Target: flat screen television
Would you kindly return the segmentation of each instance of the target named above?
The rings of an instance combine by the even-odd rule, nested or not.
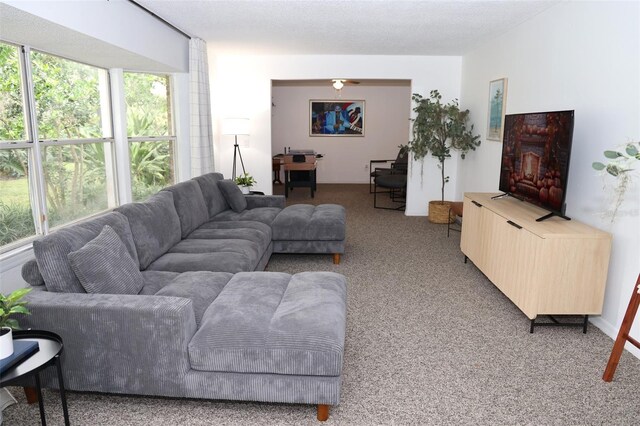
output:
[[[572,141],[574,118],[574,110],[515,114],[506,115],[505,119],[499,190],[506,194],[541,207],[552,213],[540,218],[542,220],[554,214],[565,218],[565,202]]]

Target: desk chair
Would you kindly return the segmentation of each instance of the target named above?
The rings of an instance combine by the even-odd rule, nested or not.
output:
[[[382,175],[395,174],[407,174],[408,164],[408,154],[406,148],[401,148],[395,160],[370,160],[370,188],[369,186],[370,193],[373,193],[373,186],[375,178]],[[377,167],[374,169],[374,164],[381,164],[384,163],[388,165],[388,167]]]
[[[374,198],[374,208],[393,210],[404,210],[406,206],[406,197],[407,175],[406,173],[392,174],[394,173],[382,173],[374,178],[374,186],[373,190]],[[378,206],[377,201],[377,195],[381,193],[389,194],[392,202],[404,203],[397,207],[388,207]],[[389,191],[378,191],[379,186],[381,188],[385,188]]]

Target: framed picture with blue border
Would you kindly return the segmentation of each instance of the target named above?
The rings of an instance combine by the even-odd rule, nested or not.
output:
[[[365,100],[310,100],[309,131],[310,136],[345,136],[350,137],[364,136],[365,110]]]
[[[506,103],[507,78],[501,78],[490,82],[489,94],[488,121],[486,139],[500,142],[502,141]]]

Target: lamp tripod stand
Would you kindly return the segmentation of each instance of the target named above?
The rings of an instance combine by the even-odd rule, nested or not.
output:
[[[246,174],[246,172],[243,161],[241,153],[240,148],[237,142],[237,135],[233,135],[235,136],[234,151],[233,163],[232,172],[232,179],[234,179],[235,181],[236,175],[236,160],[237,156],[239,157],[242,168],[243,174]]]
[[[246,175],[246,172],[242,156],[238,142],[238,135],[249,135],[249,119],[245,118],[227,118],[223,120],[222,127],[222,135],[234,135],[235,139],[234,146],[234,151],[232,171],[232,179],[236,179],[237,161],[237,157],[239,157],[242,168],[242,172]]]

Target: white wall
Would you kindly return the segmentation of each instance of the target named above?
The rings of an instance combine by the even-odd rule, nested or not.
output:
[[[271,103],[272,99],[271,80],[322,79],[340,78],[351,79],[398,79],[411,80],[411,91],[426,94],[433,89],[439,89],[445,100],[459,97],[461,57],[372,56],[301,56],[216,56],[216,52],[210,47],[209,54],[216,161],[216,170],[230,177],[233,154],[233,136],[220,136],[220,119],[227,117],[248,117],[251,121],[250,149],[241,149],[245,163],[259,183],[256,189],[271,194]],[[439,173],[434,160],[429,157],[425,162],[423,177],[419,165],[409,172],[407,215],[426,215],[428,200],[439,198]],[[453,181],[448,187],[448,196],[454,196],[457,159],[449,160],[447,166]]]
[[[272,152],[276,154],[284,152],[284,147],[295,149],[312,149],[324,156],[318,163],[317,179],[319,183],[369,183],[369,159],[395,159],[399,150],[398,145],[407,143],[409,139],[409,128],[407,124],[410,116],[411,98],[411,89],[408,81],[405,86],[391,85],[346,86],[342,91],[341,98],[337,99],[335,92],[328,79],[325,86],[274,86],[272,90],[274,107],[272,113]],[[363,137],[353,137],[309,136],[309,103],[311,99],[332,101],[351,100],[365,100],[364,113],[365,132]]]
[[[567,216],[613,233],[613,246],[603,313],[601,317],[592,319],[595,324],[612,337],[616,334],[639,272],[640,252],[640,181],[630,190],[615,222],[603,217],[601,213],[610,207],[610,198],[603,189],[603,179],[594,172],[590,163],[603,160],[603,151],[632,140],[640,140],[640,2],[566,2],[554,7],[471,53],[463,56],[461,105],[472,110],[472,119],[483,138],[486,133],[489,80],[508,77],[506,113],[575,109],[575,123],[567,195]],[[457,192],[460,196],[464,191],[497,191],[502,144],[484,140],[478,151],[470,154],[459,171]],[[640,337],[640,321],[636,321],[634,334]]]

